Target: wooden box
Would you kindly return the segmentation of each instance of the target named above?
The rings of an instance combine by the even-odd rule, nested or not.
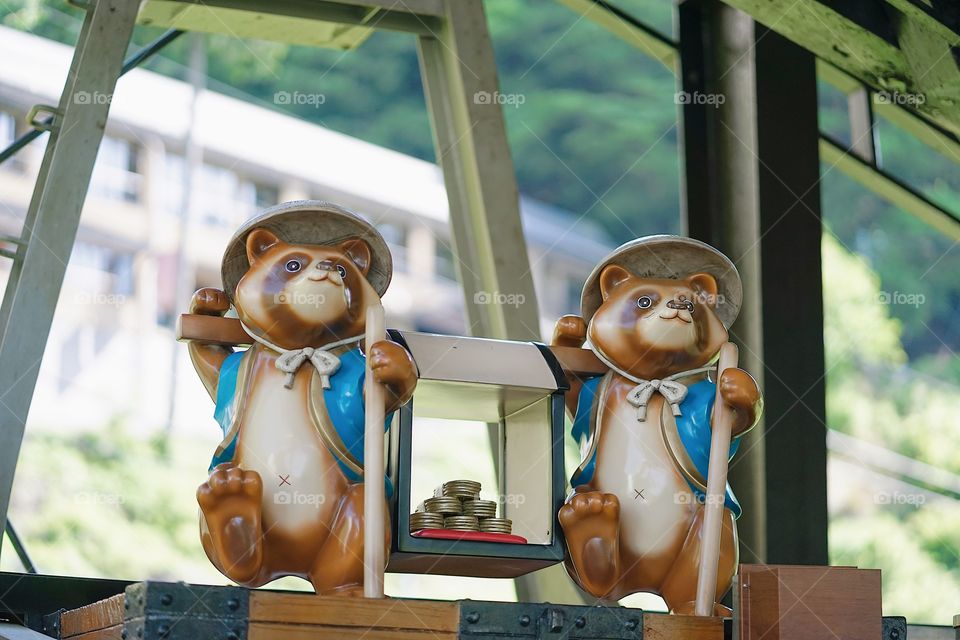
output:
[[[882,637],[881,574],[880,570],[865,570],[848,567],[763,565],[741,565],[734,586],[734,636],[744,640],[819,640],[825,638],[841,638],[845,640],[870,640]]]
[[[129,585],[126,592],[88,606],[55,614],[55,621],[46,628],[56,637],[72,640],[351,640],[434,640],[514,638],[546,638],[594,640],[624,640],[642,638],[650,640],[724,640],[723,619],[645,613],[638,609],[540,604],[467,601],[454,602],[394,599],[371,600],[224,587],[148,582]]]

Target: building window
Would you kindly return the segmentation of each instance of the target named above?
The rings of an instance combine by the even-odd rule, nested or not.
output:
[[[243,177],[229,169],[209,164],[203,164],[193,188],[195,197],[196,219],[200,223],[219,227],[232,228],[237,226],[260,210],[277,204],[279,197],[279,189],[272,185],[257,182]],[[182,155],[167,154],[165,162],[166,197],[165,208],[168,213],[179,216],[184,206],[183,186],[186,163]]]
[[[5,111],[0,111],[0,149],[5,149],[15,141],[17,137],[17,118],[12,114]],[[0,164],[0,169],[21,172],[24,170],[23,157],[22,155],[15,155],[2,164]]]
[[[393,257],[394,269],[401,272],[406,271],[406,258],[407,230],[405,226],[392,223],[379,223],[377,228],[389,246]]]
[[[436,276],[455,281],[457,278],[457,274],[454,254],[451,247],[446,239],[437,238],[436,247]]]
[[[584,283],[583,278],[575,277],[566,277],[565,280],[566,289],[564,313],[572,313],[579,314],[581,309],[581,296]]]
[[[90,191],[96,197],[127,202],[139,202],[143,177],[139,171],[139,150],[135,145],[125,140],[105,136],[101,142],[91,180]]]
[[[276,186],[257,183],[254,185],[255,191],[255,199],[257,211],[276,205],[279,201],[279,190]]]
[[[11,114],[4,111],[0,111],[0,148],[4,149],[10,145],[16,138],[16,123],[15,119]]]
[[[121,296],[131,296],[134,292],[134,256],[130,253],[115,251],[111,249],[79,240],[74,246],[70,260],[70,266],[74,268],[75,272],[84,274],[78,284],[82,289]]]

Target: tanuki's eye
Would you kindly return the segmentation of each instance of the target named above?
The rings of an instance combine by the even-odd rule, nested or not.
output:
[[[285,265],[285,270],[291,273],[295,273],[301,270],[303,264],[298,260],[289,260]]]
[[[345,267],[337,263],[336,267],[342,279],[346,277],[346,271]]]
[[[642,309],[647,309],[651,307],[653,303],[652,297],[648,296],[641,296],[637,302],[638,307]]]

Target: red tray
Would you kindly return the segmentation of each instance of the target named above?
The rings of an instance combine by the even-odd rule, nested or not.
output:
[[[411,533],[412,537],[451,540],[462,540],[480,542],[489,542],[519,544],[527,544],[528,540],[518,535],[497,533],[449,530],[447,529],[422,529]]]

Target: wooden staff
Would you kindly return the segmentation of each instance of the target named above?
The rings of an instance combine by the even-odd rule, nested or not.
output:
[[[372,345],[385,339],[384,309],[380,303],[367,308],[366,317],[365,349],[366,353],[365,401],[364,474],[364,596],[368,598],[384,598],[385,551],[384,547],[385,531],[384,511],[385,491],[383,479],[384,459],[384,430],[386,393],[384,387],[375,381],[370,365],[370,352]]]
[[[701,548],[695,609],[695,614],[699,616],[712,616],[715,602],[723,512],[725,500],[730,445],[734,415],[724,402],[720,393],[719,379],[725,369],[738,366],[738,348],[730,341],[721,346],[717,375],[717,388],[711,420],[712,432],[709,460],[706,497],[701,542]]]

